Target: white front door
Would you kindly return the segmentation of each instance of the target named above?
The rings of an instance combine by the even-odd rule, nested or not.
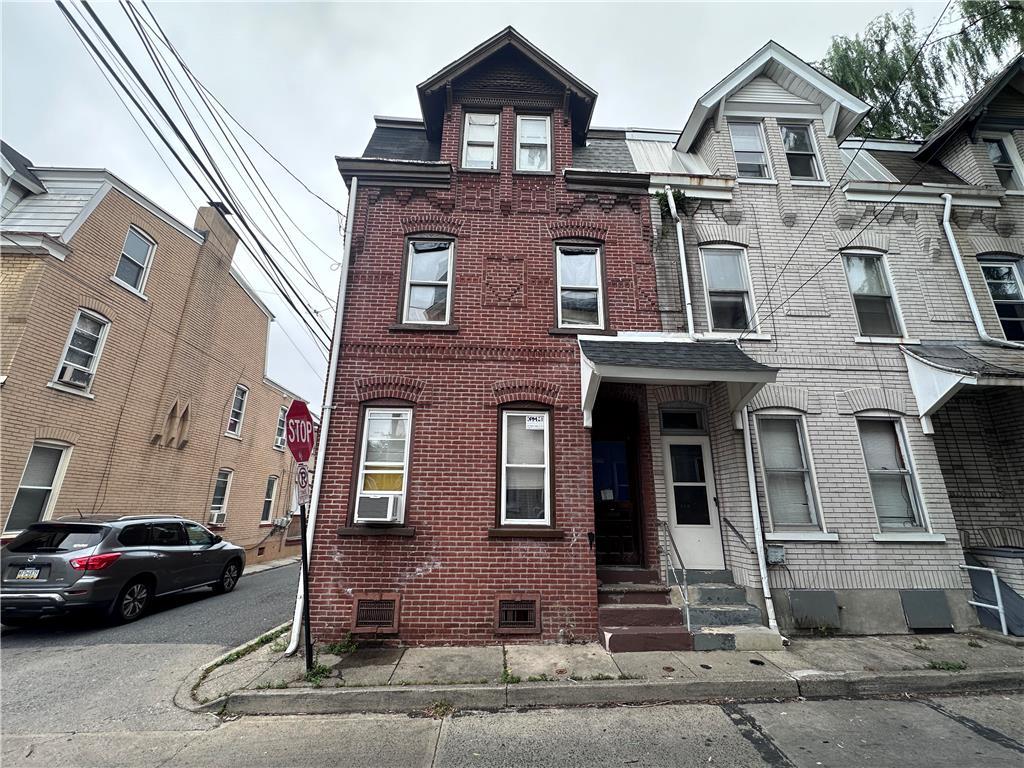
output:
[[[674,436],[664,438],[666,491],[668,496],[669,530],[687,569],[725,569],[719,518],[714,500],[716,496],[709,439],[701,436]]]

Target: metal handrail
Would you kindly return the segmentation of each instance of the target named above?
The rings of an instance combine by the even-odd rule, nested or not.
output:
[[[671,550],[669,553],[669,565],[672,566],[672,551],[675,552],[677,562],[682,573],[682,578],[683,582],[681,591],[683,596],[685,620],[687,632],[691,632],[691,626],[687,571],[681,555],[673,538],[669,529],[666,521],[660,519],[659,524],[665,531],[665,534],[671,545]]]
[[[999,616],[1002,634],[1007,637],[1008,632],[1005,614],[998,577],[995,568],[969,565],[958,565],[959,568],[967,570],[974,570],[987,572],[991,575],[996,602],[995,604],[988,604],[972,600],[968,600],[969,604],[980,608],[984,608],[997,611]]]
[[[732,522],[727,517],[721,516],[721,520],[725,522],[726,524],[739,539],[748,550],[751,553],[755,553],[756,549],[750,545],[742,534]]]

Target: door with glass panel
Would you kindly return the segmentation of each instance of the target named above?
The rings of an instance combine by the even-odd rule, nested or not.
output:
[[[715,502],[715,490],[709,438],[696,436],[665,437],[665,471],[670,533],[686,568],[721,569],[725,568],[719,519]]]

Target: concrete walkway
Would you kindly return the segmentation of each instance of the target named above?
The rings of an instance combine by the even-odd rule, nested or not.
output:
[[[893,693],[943,693],[1024,689],[1024,649],[963,635],[933,635],[814,639],[797,639],[786,650],[753,652],[732,651],[609,653],[598,645],[523,645],[352,650],[337,646],[321,647],[312,674],[306,675],[302,658],[283,657],[283,641],[268,643],[247,655],[209,670],[193,691],[193,701],[205,709],[250,714],[373,712],[405,712],[448,707],[489,710],[510,707],[559,706],[660,701],[757,700],[875,695]]]

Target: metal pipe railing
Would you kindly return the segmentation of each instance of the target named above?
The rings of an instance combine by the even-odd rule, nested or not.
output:
[[[672,552],[674,551],[679,568],[682,573],[682,583],[681,588],[684,605],[685,622],[687,632],[691,632],[691,626],[687,571],[681,555],[671,534],[666,521],[662,520],[658,524],[664,529],[664,533],[668,540],[671,546],[669,553],[669,566],[672,567]]]
[[[726,517],[722,516],[721,519],[732,531],[747,549],[752,554],[756,552],[755,548],[750,545],[742,534],[734,524]]]
[[[967,570],[972,570],[988,572],[991,576],[993,585],[996,602],[995,604],[988,604],[973,600],[968,600],[969,604],[979,608],[984,608],[997,611],[999,616],[1002,634],[1007,637],[1008,632],[1005,614],[999,582],[998,576],[995,568],[969,565],[960,565],[959,568]]]

